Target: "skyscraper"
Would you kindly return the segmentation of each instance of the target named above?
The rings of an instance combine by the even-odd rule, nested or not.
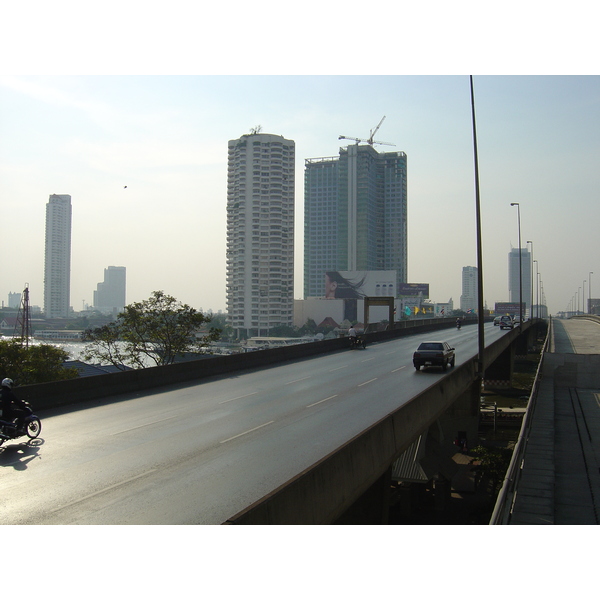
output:
[[[71,220],[72,212],[70,195],[58,195],[52,194],[49,198],[46,208],[45,251],[44,294],[44,311],[47,318],[68,318],[70,309],[70,270],[71,248]]]
[[[396,271],[396,291],[407,279],[407,158],[404,152],[378,152],[370,145],[354,144],[339,150],[339,157],[305,159],[304,270],[304,297],[323,297],[326,271]]]
[[[471,311],[476,312],[478,308],[478,271],[477,267],[469,266],[464,266],[462,272],[462,293],[460,299],[460,309],[465,312]]]
[[[520,284],[520,271],[519,248],[512,248],[508,256],[509,302],[519,304],[520,286],[522,285],[523,316],[531,308],[531,272],[531,254],[527,248],[521,248],[521,257],[522,275]]]
[[[279,325],[293,326],[294,240],[294,181],[295,143],[280,136],[254,132],[228,142],[227,241],[227,303],[228,321],[238,337],[267,335],[272,327]]]
[[[93,295],[93,304],[95,309],[103,313],[112,313],[121,312],[125,306],[126,290],[126,267],[110,266],[104,270],[104,281],[99,283],[96,290]]]

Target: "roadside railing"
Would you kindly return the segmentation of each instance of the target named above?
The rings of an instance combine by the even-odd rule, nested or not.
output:
[[[509,523],[522,471],[522,466],[537,401],[545,352],[547,351],[552,335],[552,321],[550,317],[546,338],[542,347],[538,366],[520,431],[506,475],[501,488],[498,494],[495,506],[489,524],[494,525],[501,525]]]

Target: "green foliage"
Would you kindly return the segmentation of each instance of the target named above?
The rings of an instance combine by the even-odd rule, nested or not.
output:
[[[227,322],[227,318],[225,314],[216,314],[212,313],[210,316],[210,321],[214,328],[219,329],[221,333],[219,339],[226,341],[233,341],[235,338],[234,330]]]
[[[480,461],[480,465],[475,467],[480,477],[485,475],[490,479],[494,493],[498,492],[506,475],[512,456],[512,450],[504,448],[488,448],[480,445],[471,450],[474,457],[471,462]]]
[[[61,348],[46,344],[34,345],[27,347],[23,345],[20,339],[0,340],[0,380],[7,376],[20,385],[42,383],[75,378],[79,375],[77,369],[63,367],[64,361],[68,360],[69,356],[67,352]]]
[[[220,330],[211,327],[201,339],[196,334],[211,321],[211,316],[207,316],[161,291],[154,291],[149,299],[126,306],[115,321],[98,328],[86,330],[83,335],[84,341],[88,342],[84,355],[85,360],[98,360],[103,364],[109,363],[121,368],[125,365],[135,368],[172,364],[181,353],[198,351],[220,338]]]
[[[317,332],[317,326],[316,322],[312,319],[308,318],[305,324],[299,329],[299,333],[301,336],[308,335],[315,335]]]

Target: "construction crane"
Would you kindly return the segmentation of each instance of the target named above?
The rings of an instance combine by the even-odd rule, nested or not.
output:
[[[358,144],[360,142],[365,142],[370,145],[377,144],[384,145],[395,146],[395,144],[386,142],[376,141],[375,142],[374,137],[386,117],[384,115],[379,123],[375,128],[370,131],[370,135],[368,139],[357,138],[340,135],[338,139],[342,139],[353,140]]]

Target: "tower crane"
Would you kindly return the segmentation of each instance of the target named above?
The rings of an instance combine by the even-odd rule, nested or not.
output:
[[[361,142],[365,142],[370,145],[377,144],[384,145],[395,146],[395,144],[386,142],[377,141],[373,140],[376,133],[380,127],[386,117],[384,115],[378,125],[374,129],[370,130],[370,135],[368,139],[357,138],[340,135],[338,139],[343,139],[352,140],[358,143]]]

